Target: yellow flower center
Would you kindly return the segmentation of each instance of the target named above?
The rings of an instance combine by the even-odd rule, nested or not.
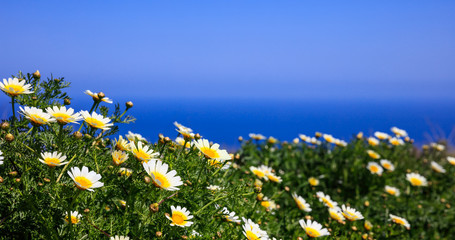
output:
[[[422,183],[422,181],[420,179],[416,178],[411,178],[410,181],[412,185],[416,186],[420,186]]]
[[[45,161],[45,163],[50,166],[55,166],[59,164],[60,162],[61,161],[57,158],[47,158],[43,160]]]
[[[30,117],[30,121],[31,121],[36,124],[41,125],[46,123],[47,121],[46,119],[41,116],[37,114],[32,114],[28,117]]]
[[[60,123],[67,123],[71,120],[68,119],[72,117],[71,116],[67,114],[63,113],[55,113],[51,115]]]
[[[175,211],[172,213],[172,219],[173,223],[178,224],[176,225],[181,225],[185,224],[185,220],[188,218],[181,212]]]
[[[91,127],[98,128],[100,128],[104,126],[105,124],[101,121],[95,118],[90,117],[85,120]]]
[[[212,148],[203,147],[200,149],[202,153],[208,157],[213,159],[214,158],[219,158],[220,156],[217,151],[218,150],[210,149]]]
[[[254,171],[253,169],[253,173],[259,177],[261,177],[261,178],[265,176],[265,173],[259,170],[255,169]]]
[[[249,240],[256,240],[260,238],[256,235],[256,234],[249,230],[247,232],[246,230],[246,235],[248,239]]]
[[[272,181],[275,182],[279,182],[279,180],[277,176],[271,175],[266,176]]]
[[[93,184],[92,181],[87,178],[83,176],[78,176],[76,177],[75,178],[76,186],[80,189],[84,190],[90,188],[92,185]]]
[[[377,153],[373,152],[368,152],[369,156],[374,159],[378,159],[380,157]]]
[[[299,200],[296,199],[295,201],[297,205],[300,210],[304,210],[305,209],[305,205]]]
[[[270,207],[270,202],[268,201],[263,201],[262,200],[261,205],[266,208]]]
[[[309,181],[310,185],[315,186],[317,186],[319,182],[318,181],[317,179],[312,177],[313,178],[309,178]]]
[[[21,93],[25,91],[24,87],[20,85],[10,84],[5,86],[7,92],[11,95],[15,96],[20,94]]]
[[[337,212],[333,211],[329,211],[329,213],[332,219],[337,220],[337,221],[341,219],[341,217]]]
[[[78,216],[71,215],[71,223],[73,224],[77,224],[79,221],[80,220],[76,217]],[[68,215],[67,217],[66,215],[65,220],[68,224],[69,223],[68,219]]]
[[[396,191],[392,189],[388,189],[387,192],[392,195],[395,195]]]
[[[216,160],[209,160],[209,164],[212,166],[216,167],[220,167],[221,166],[221,162]]]
[[[148,162],[149,158],[150,160],[150,155],[143,151],[139,149],[140,150],[134,150],[134,153],[137,159],[143,161]]]
[[[385,163],[383,164],[384,168],[389,169],[391,168],[391,165],[389,163]]]
[[[319,237],[320,235],[319,231],[316,230],[316,229],[308,227],[305,228],[306,234],[310,237]]]
[[[398,224],[403,225],[407,224],[401,219],[395,218],[394,217],[393,221]]]
[[[371,171],[375,173],[378,172],[379,168],[377,166],[373,165],[371,165],[370,168]]]
[[[161,188],[167,188],[171,186],[171,185],[167,178],[162,174],[158,172],[152,172],[151,175],[152,173],[155,178],[154,181],[154,185]]]

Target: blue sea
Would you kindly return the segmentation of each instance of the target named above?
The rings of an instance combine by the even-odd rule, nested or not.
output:
[[[238,137],[242,135],[245,139],[249,133],[260,133],[266,136],[272,136],[281,140],[291,141],[300,134],[312,135],[317,131],[331,134],[335,137],[348,141],[361,130],[367,137],[377,131],[390,132],[390,128],[394,126],[407,130],[410,136],[419,145],[436,140],[441,137],[453,139],[453,135],[449,136],[455,126],[455,101],[419,100],[286,100],[248,100],[234,99],[230,100],[184,99],[113,99],[123,106],[125,101],[130,100],[134,101],[134,106],[128,113],[137,118],[135,123],[120,126],[120,134],[124,134],[130,131],[139,133],[151,141],[156,141],[159,132],[173,139],[178,135],[172,122],[176,121],[192,129],[211,141],[221,144],[223,148],[232,150],[239,147]],[[81,100],[73,99],[71,106],[77,110],[88,110],[91,105],[91,99],[85,96]],[[9,109],[9,104],[5,101],[2,105],[4,112]]]
[[[155,141],[159,133],[172,138],[178,135],[172,122],[176,121],[192,129],[211,141],[219,143],[225,148],[234,149],[241,146],[237,140],[239,136],[247,137],[249,133],[260,133],[266,136],[272,136],[281,140],[291,141],[300,134],[312,135],[317,131],[331,134],[335,137],[348,141],[361,130],[367,136],[371,135],[376,131],[390,132],[390,128],[394,126],[407,130],[410,136],[419,145],[436,140],[441,137],[448,138],[455,126],[455,112],[453,107],[455,102],[439,101],[419,101],[415,100],[401,101],[349,100],[339,101],[319,100],[235,100],[186,100],[142,99],[134,101],[134,107],[131,112],[137,119],[136,123],[121,128],[121,133],[125,133],[129,130],[140,133],[148,139]]]

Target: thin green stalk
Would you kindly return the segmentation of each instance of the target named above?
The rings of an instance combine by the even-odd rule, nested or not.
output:
[[[56,141],[58,141],[57,145],[60,147],[62,147],[61,145],[63,133],[63,129],[64,125],[62,124],[60,124],[59,131],[58,140]]]
[[[196,212],[195,211],[194,215],[198,215],[199,213],[210,205],[220,200],[224,199],[228,197],[228,195],[221,197],[219,197],[213,200],[201,208]]]
[[[70,160],[64,167],[62,171],[59,175],[59,176],[56,181],[56,182],[60,182],[59,181],[66,169],[70,164],[76,157],[78,155],[74,155]]]

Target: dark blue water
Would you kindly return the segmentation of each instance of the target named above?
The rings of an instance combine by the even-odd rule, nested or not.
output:
[[[170,137],[176,137],[176,132],[172,122],[177,121],[212,141],[220,143],[228,148],[234,148],[239,146],[237,140],[238,136],[246,137],[250,133],[261,133],[267,136],[273,136],[281,140],[292,141],[299,133],[312,135],[317,131],[332,134],[336,137],[348,140],[355,134],[362,130],[367,135],[371,135],[375,131],[389,132],[391,127],[395,126],[407,130],[410,136],[419,144],[427,142],[442,136],[448,137],[455,125],[455,112],[453,107],[455,102],[435,101],[353,101],[276,101],[268,100],[264,101],[232,100],[136,100],[131,113],[137,118],[137,122],[122,129],[122,133],[128,130],[140,133],[151,140],[155,140],[158,133],[162,133]]]
[[[362,131],[367,135],[371,135],[375,131],[389,132],[392,125],[405,129],[418,145],[425,143],[439,137],[448,137],[455,125],[455,101],[410,101],[338,100],[331,101],[327,100],[321,101],[313,100],[309,101],[239,100],[196,100],[156,99],[128,99],[124,100],[113,98],[122,104],[128,100],[134,101],[134,107],[128,112],[137,118],[136,123],[121,126],[120,133],[124,134],[129,130],[140,134],[152,141],[156,141],[157,135],[161,133],[172,138],[178,135],[172,122],[177,121],[182,124],[189,127],[211,141],[219,143],[225,148],[233,149],[239,146],[237,139],[239,135],[246,137],[250,133],[261,133],[267,136],[273,136],[281,140],[291,141],[300,134],[312,135],[317,131],[331,134],[336,137],[349,141],[355,133]],[[81,100],[73,99],[72,107],[78,110],[88,110],[91,105],[91,99],[85,95]],[[3,107],[8,108],[8,104],[4,102]]]

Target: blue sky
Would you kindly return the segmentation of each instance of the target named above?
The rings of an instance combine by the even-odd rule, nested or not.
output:
[[[56,1],[5,1],[0,4],[0,77],[5,78],[18,71],[31,72],[39,69],[43,76],[63,76],[74,85],[70,92],[74,96],[81,96],[84,90],[103,91],[114,98],[121,96],[172,98],[192,98],[345,99],[445,99],[454,100],[455,78],[455,1],[241,1],[108,1]]]

